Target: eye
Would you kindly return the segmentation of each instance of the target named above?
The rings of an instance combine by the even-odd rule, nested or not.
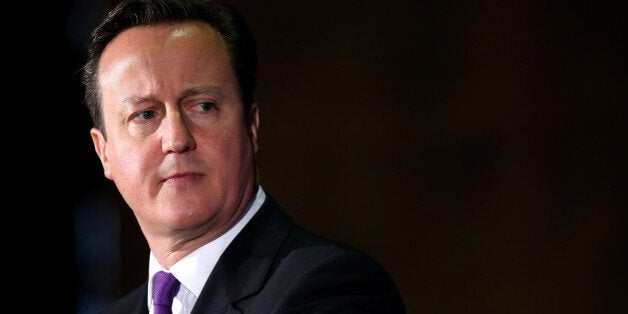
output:
[[[154,116],[155,118],[155,112],[153,111],[143,111],[139,113],[134,117],[137,119],[144,121],[152,119]]]
[[[200,111],[203,112],[208,112],[212,110],[215,106],[216,105],[212,102],[202,102],[204,103],[199,103],[194,106]]]

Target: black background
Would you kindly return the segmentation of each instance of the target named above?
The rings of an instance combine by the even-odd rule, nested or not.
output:
[[[410,313],[624,313],[626,309],[626,203],[625,138],[627,62],[625,11],[610,3],[577,1],[341,1],[335,2],[235,1],[257,36],[260,66],[257,96],[262,106],[260,169],[262,184],[301,224],[318,233],[350,243],[378,259],[396,279]],[[6,228],[8,265],[31,276],[19,277],[27,296],[51,285],[56,290],[42,297],[42,306],[54,303],[61,312],[77,312],[77,299],[92,279],[77,265],[76,239],[90,234],[76,234],[78,203],[106,196],[120,219],[120,254],[119,285],[98,290],[115,298],[146,279],[147,247],[132,217],[104,177],[89,137],[90,123],[77,75],[83,60],[82,41],[112,2],[64,1],[16,9],[13,19],[5,28],[5,58],[10,99],[5,106],[5,163],[9,174]]]

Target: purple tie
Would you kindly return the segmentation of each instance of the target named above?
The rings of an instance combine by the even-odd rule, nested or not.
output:
[[[158,271],[153,278],[153,298],[154,314],[172,314],[172,302],[179,289],[180,283],[172,274],[162,271]]]

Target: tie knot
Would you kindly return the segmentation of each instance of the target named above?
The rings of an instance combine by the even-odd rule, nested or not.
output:
[[[172,305],[172,301],[174,297],[177,293],[180,285],[179,281],[170,273],[162,271],[158,271],[153,278],[153,304],[157,310],[157,308],[166,308],[170,310]]]

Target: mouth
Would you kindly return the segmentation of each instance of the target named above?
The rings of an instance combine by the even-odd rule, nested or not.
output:
[[[163,181],[162,179],[162,183],[167,184],[180,184],[193,182],[197,180],[204,175],[201,175],[203,174],[192,172],[185,172],[181,173],[177,173],[167,176]]]

